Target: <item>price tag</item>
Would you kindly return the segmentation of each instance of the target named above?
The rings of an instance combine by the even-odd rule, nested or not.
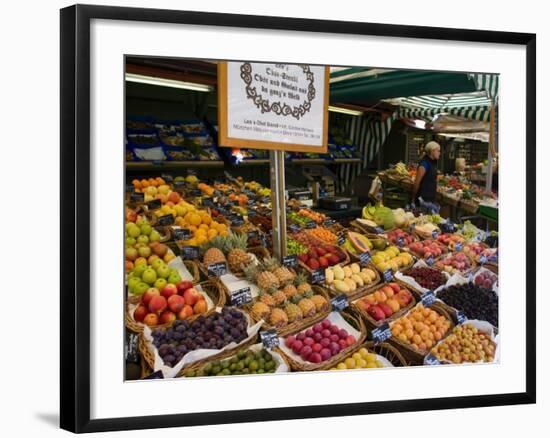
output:
[[[390,328],[389,323],[385,322],[380,326],[371,331],[372,340],[377,344],[385,341],[390,338],[391,338],[392,334]]]
[[[260,199],[260,202],[264,204],[269,204],[270,200],[270,198],[268,197],[264,197]]]
[[[139,344],[139,339],[138,335],[129,331],[126,331],[126,335],[125,356],[126,362],[140,363]]]
[[[383,277],[385,282],[390,282],[393,278],[393,273],[392,269],[387,269],[387,270],[383,272]]]
[[[261,234],[260,236],[260,240],[261,240],[263,246],[266,247],[268,246],[268,239],[266,235],[265,234]]]
[[[312,229],[317,227],[317,224],[313,221],[308,221],[307,223],[306,221],[305,228],[308,229]]]
[[[384,229],[380,227],[375,227],[374,230],[375,233],[378,234],[382,234],[384,231]]]
[[[436,297],[433,291],[429,291],[425,293],[424,293],[421,298],[421,302],[424,307],[428,307],[432,305],[436,300]]]
[[[238,215],[231,215],[229,219],[231,223],[231,225],[236,227],[244,224],[244,220],[242,216]]]
[[[202,204],[206,207],[212,208],[214,207],[214,203],[212,199],[210,198],[203,198]]]
[[[461,251],[462,249],[462,244],[461,242],[457,242],[455,245],[455,251]]]
[[[172,175],[166,174],[161,174],[162,180],[163,178],[165,182],[169,183],[173,182],[173,178]]]
[[[201,190],[197,189],[192,189],[188,190],[188,195],[192,197],[200,197],[202,194]]]
[[[371,256],[369,252],[364,252],[359,255],[359,259],[360,265],[364,266],[368,264],[370,262],[371,258]]]
[[[434,355],[430,353],[425,358],[425,363],[428,365],[441,365],[441,363]]]
[[[255,205],[255,200],[253,199],[248,199],[247,204],[250,208],[251,207]]]
[[[323,268],[311,272],[311,279],[312,283],[321,283],[325,281],[325,273]]]
[[[252,231],[247,232],[247,238],[248,240],[252,240],[259,237],[258,231],[254,230]]]
[[[160,208],[162,204],[160,199],[154,199],[154,200],[147,202],[146,205],[149,211],[150,210],[155,210]]]
[[[398,236],[400,237],[397,237],[397,242],[398,246],[402,248],[404,245],[404,238],[402,236]]]
[[[298,265],[298,262],[297,255],[289,255],[284,257],[283,256],[282,262],[283,266],[290,268],[292,268]]]
[[[199,248],[196,246],[183,246],[181,249],[181,254],[184,259],[198,259],[199,257]]]
[[[232,292],[231,295],[231,304],[234,306],[241,306],[249,303],[252,301],[252,297],[250,287],[245,287]]]
[[[255,210],[249,209],[247,213],[248,217],[253,217],[257,215],[257,212]]]
[[[226,274],[227,270],[227,267],[226,262],[217,262],[219,263],[215,263],[208,265],[207,269],[208,271],[208,276],[211,277],[219,277]]]
[[[144,201],[144,194],[139,192],[132,192],[130,195],[130,202],[135,203],[143,203]]]
[[[173,224],[174,222],[174,218],[172,214],[168,214],[158,218],[158,225],[161,226],[168,226]]]
[[[348,307],[349,306],[348,297],[343,293],[331,299],[331,303],[332,307],[333,310],[340,311]]]
[[[299,232],[300,230],[300,229],[299,225],[293,223],[289,225],[289,228],[291,232]]]
[[[487,261],[487,257],[485,255],[481,255],[479,258],[479,263],[482,265],[486,263]]]
[[[271,330],[261,331],[260,334],[261,342],[265,348],[270,349],[279,345],[279,338],[275,329],[269,329]]]
[[[438,234],[437,230],[433,230],[432,233],[432,237],[433,239],[437,239],[438,235]]]
[[[487,261],[493,263],[497,263],[498,259],[498,255],[496,253],[488,257]]]
[[[338,240],[337,242],[339,246],[345,245],[344,244],[346,240],[346,237],[342,234],[338,236]]]
[[[142,378],[142,380],[157,379],[163,379],[164,377],[161,369],[149,375]]]
[[[429,265],[427,266],[432,266],[434,264],[434,260],[433,256],[429,256],[426,260],[426,263]]]
[[[170,228],[172,229],[172,233],[174,237],[174,240],[178,241],[179,240],[189,240],[191,237],[191,231],[187,229],[182,228],[178,226],[177,226]]]
[[[337,223],[336,222],[334,219],[326,219],[323,224],[326,227],[330,227]]]
[[[456,310],[456,317],[458,324],[463,324],[467,319],[466,315],[461,311]]]
[[[179,192],[183,191],[186,187],[186,182],[184,181],[175,181],[173,184],[175,191]]]

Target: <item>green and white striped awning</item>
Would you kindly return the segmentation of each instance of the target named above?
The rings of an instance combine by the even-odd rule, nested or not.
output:
[[[475,106],[471,107],[454,107],[448,108],[444,107],[440,108],[414,108],[400,107],[397,113],[399,118],[421,119],[430,122],[437,115],[449,115],[461,117],[466,119],[484,122],[488,122],[490,119],[490,107],[486,106]]]

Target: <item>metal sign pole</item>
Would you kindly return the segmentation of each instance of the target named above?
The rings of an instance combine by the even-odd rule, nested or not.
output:
[[[493,171],[493,162],[494,154],[496,150],[495,145],[495,108],[493,104],[490,111],[490,131],[488,153],[488,159],[486,179],[486,188],[485,186],[486,193],[490,193],[492,189]]]
[[[284,151],[270,151],[270,176],[271,190],[272,220],[273,230],[272,234],[273,250],[274,255],[280,262],[286,254],[286,242],[287,238],[286,231],[286,213],[285,190],[285,174]]]

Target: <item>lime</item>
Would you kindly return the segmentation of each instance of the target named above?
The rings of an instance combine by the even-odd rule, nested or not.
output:
[[[254,360],[250,362],[249,367],[250,370],[254,371],[258,370],[259,366],[258,367],[258,362]]]

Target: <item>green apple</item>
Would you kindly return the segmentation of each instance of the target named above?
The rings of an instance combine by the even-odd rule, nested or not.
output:
[[[158,289],[161,292],[168,283],[166,279],[164,278],[157,278],[157,279],[154,284],[154,287]]]
[[[126,242],[126,246],[131,247],[133,247],[136,243],[137,242],[135,238],[131,237],[126,237],[125,244]]]
[[[128,232],[129,237],[137,238],[141,233],[140,228],[136,225],[132,223],[127,224],[130,225],[127,229],[127,234]]]
[[[136,266],[135,266],[133,271],[135,275],[141,279],[144,271],[148,268],[147,264],[140,264]]]
[[[160,235],[158,231],[154,230],[152,230],[149,236],[149,241],[152,242],[156,242],[160,241],[161,236]]]
[[[140,226],[140,228],[141,234],[144,235],[148,236],[151,234],[152,230],[152,228],[150,224],[146,223]]]
[[[169,283],[176,284],[180,282],[181,280],[180,274],[176,272],[169,275],[167,280],[168,282]]]
[[[127,260],[134,261],[137,259],[138,255],[138,250],[132,247],[126,247],[125,252],[125,257]]]
[[[140,282],[141,284],[141,280],[139,277],[135,277],[129,277],[128,280],[128,288],[133,294],[135,289],[135,288]]]
[[[165,262],[162,259],[158,258],[151,263],[151,267],[157,271],[160,266],[166,266]]]
[[[143,272],[142,276],[142,280],[148,284],[152,286],[157,279],[157,275],[155,271],[155,270],[150,267],[149,267]]]
[[[148,223],[146,219],[144,217],[140,217],[136,222],[136,224],[139,228],[140,227],[143,225]]]
[[[133,293],[137,295],[143,295],[147,290],[150,286],[147,283],[143,282],[139,282],[135,287]]]
[[[142,257],[147,258],[151,256],[151,249],[147,246],[140,246],[137,251],[140,257]]]
[[[139,237],[137,237],[137,242],[140,243],[145,244],[145,245],[149,243],[149,237],[146,235],[139,235]]]
[[[170,268],[165,264],[164,264],[156,268],[156,272],[159,278],[168,278],[170,275]],[[178,274],[171,274],[174,275],[180,275]]]

